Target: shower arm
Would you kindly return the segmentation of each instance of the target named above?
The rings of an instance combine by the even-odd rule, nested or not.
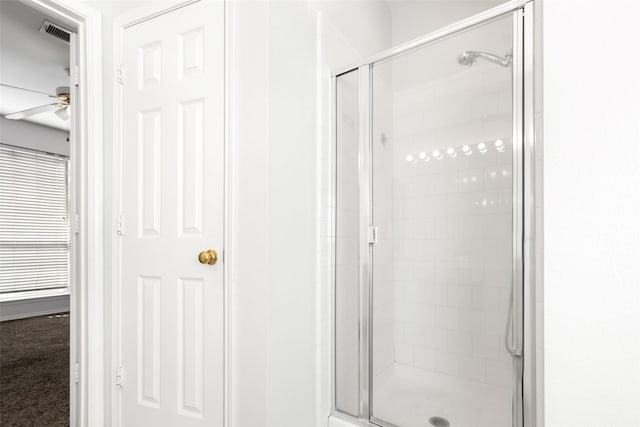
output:
[[[494,64],[499,65],[503,67],[508,67],[511,65],[513,56],[511,51],[507,52],[504,58],[490,53],[477,51],[463,51],[458,57],[458,63],[462,65],[472,66],[477,60],[479,58],[483,59]]]
[[[507,67],[511,64],[512,60],[512,55],[508,54],[503,58],[489,53],[483,52],[475,52],[472,54],[476,57],[482,58],[488,61],[501,66]]]

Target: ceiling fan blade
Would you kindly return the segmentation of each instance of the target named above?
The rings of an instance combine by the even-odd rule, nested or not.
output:
[[[55,98],[57,96],[55,95],[54,95],[38,91],[30,89],[20,87],[12,85],[4,84],[5,83],[0,83],[0,86],[3,86],[15,89],[41,94],[46,96]]]
[[[45,105],[38,107],[33,108],[10,114],[3,116],[7,119],[13,120],[17,120],[32,116],[46,112],[55,110],[59,108],[59,105],[56,103],[53,104]]]
[[[53,113],[60,118],[65,121],[69,119],[69,111],[68,113],[69,106],[67,105],[65,106],[60,108]]]

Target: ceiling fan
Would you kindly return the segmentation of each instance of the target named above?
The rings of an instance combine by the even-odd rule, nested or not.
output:
[[[3,116],[7,119],[14,120],[18,120],[33,116],[47,112],[53,111],[60,119],[65,120],[69,119],[69,107],[71,102],[70,93],[70,88],[67,86],[61,86],[56,88],[56,94],[53,95],[33,90],[0,83],[0,85],[16,89],[42,94],[53,98],[57,98],[57,101],[52,103],[5,115]]]

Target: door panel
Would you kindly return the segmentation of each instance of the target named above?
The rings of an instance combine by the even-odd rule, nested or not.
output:
[[[514,133],[512,52],[514,47],[513,15],[505,16],[372,66],[372,198],[373,224],[379,228],[378,242],[373,245],[372,417],[402,427],[419,427],[448,421],[452,426],[513,426],[512,399],[523,394],[513,382],[519,374],[505,343],[510,344],[514,333],[513,314],[522,311],[513,305],[512,280],[514,273],[514,174],[520,170],[514,162],[518,139]]]
[[[224,19],[223,2],[201,1],[153,18],[123,30],[123,56],[124,80],[122,88],[122,211],[126,227],[122,237],[120,307],[121,365],[124,379],[120,394],[120,424],[126,426],[221,426],[223,413],[223,193],[224,171],[223,97]],[[215,249],[221,259],[214,266],[198,262],[199,251]]]

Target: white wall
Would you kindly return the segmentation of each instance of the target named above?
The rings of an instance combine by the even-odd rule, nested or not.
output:
[[[602,2],[577,0],[545,1],[543,11],[544,43],[544,174],[545,352],[545,406],[547,427],[585,427],[605,425],[612,427],[640,427],[640,264],[638,256],[640,245],[640,102],[639,57],[630,53],[638,50],[640,39],[637,17],[640,13],[640,3],[629,0]]]
[[[453,1],[439,0],[415,0],[393,10],[393,46],[398,45],[456,22],[491,8],[506,1],[488,0],[457,0]]]
[[[325,424],[329,409],[329,282],[329,161],[330,157],[329,98],[330,71],[389,46],[390,34],[379,30],[389,28],[378,24],[388,18],[388,9],[380,2],[299,1],[233,2],[231,13],[231,84],[232,209],[231,288],[233,293],[232,324],[232,424],[238,427],[293,427]]]
[[[233,30],[228,35],[232,47],[230,70],[233,77],[229,90],[236,95],[232,100],[229,113],[231,122],[230,136],[235,142],[231,147],[230,155],[234,166],[231,171],[231,180],[235,197],[231,200],[232,242],[230,259],[233,267],[230,286],[233,301],[242,302],[233,304],[231,312],[232,344],[232,361],[230,379],[232,384],[231,399],[231,419],[234,426],[265,426],[266,408],[266,348],[267,330],[265,325],[267,288],[265,279],[270,258],[267,249],[267,205],[268,119],[268,3],[238,2],[231,10],[232,15],[230,25]],[[252,126],[243,126],[246,120]]]

